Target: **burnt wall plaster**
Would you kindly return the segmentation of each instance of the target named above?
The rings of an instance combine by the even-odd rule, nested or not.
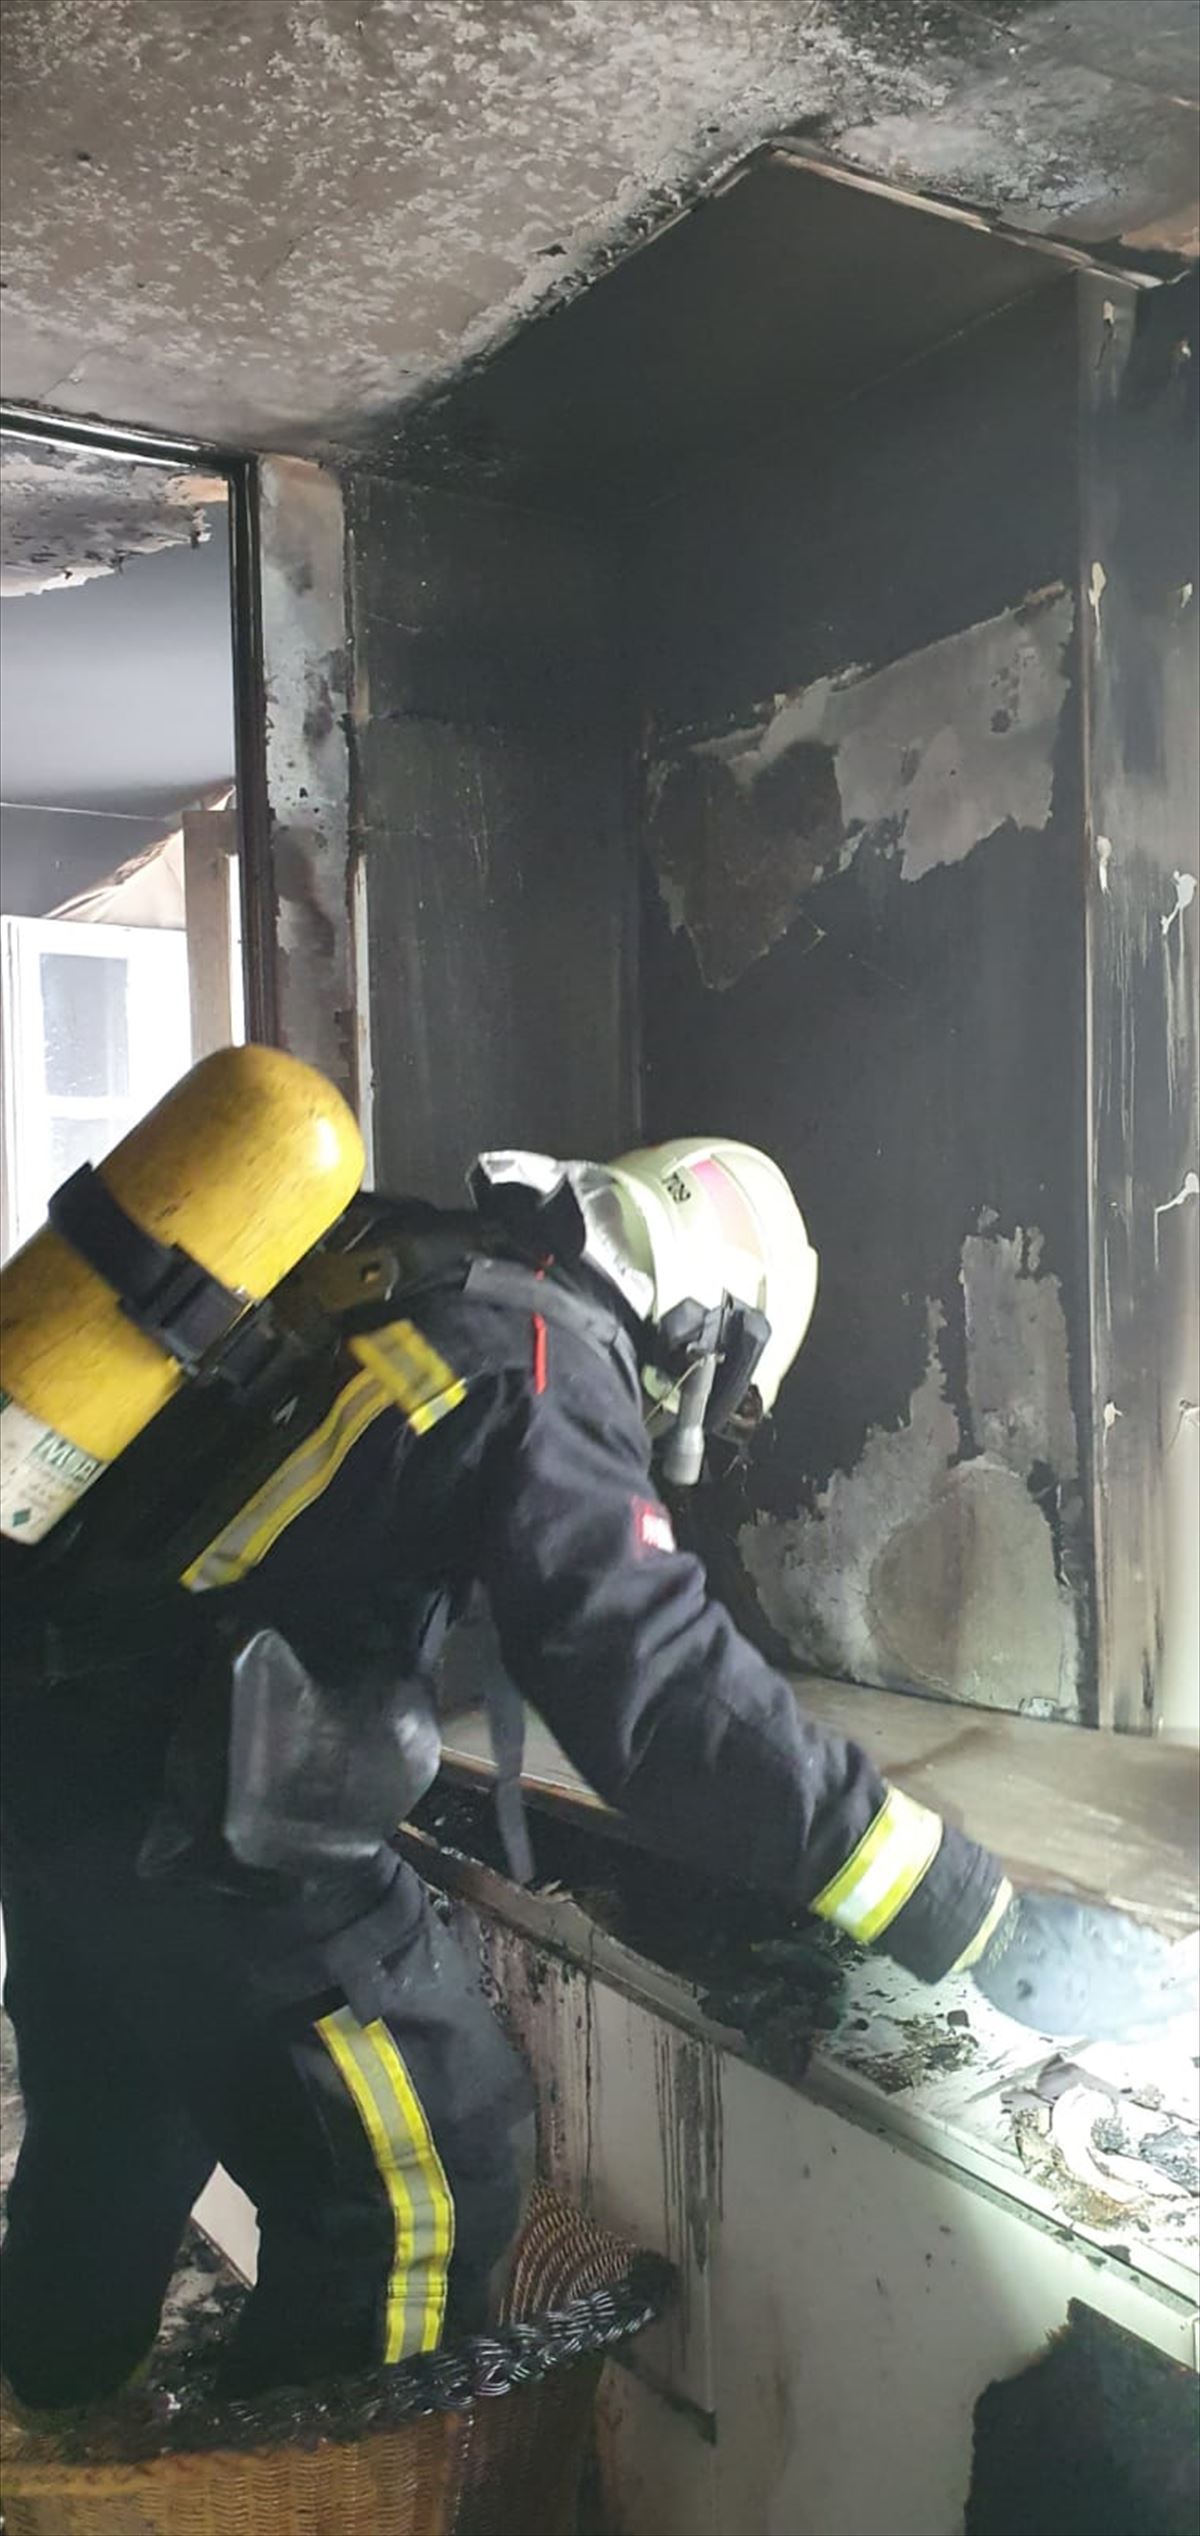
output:
[[[1089,1393],[1076,507],[1077,419],[1074,284],[993,319],[850,407],[661,507],[643,540],[636,602],[646,714],[644,1015],[646,1128],[653,1134],[698,1127],[747,1136],[777,1153],[792,1176],[823,1261],[814,1326],[764,1449],[701,1519],[726,1587],[735,1536],[773,1645],[827,1672],[1001,1706],[1086,1715],[1091,1702],[1091,1551],[1079,1435]]]
[[[630,979],[636,898],[629,834],[623,652],[614,560],[582,527],[444,493],[423,493],[358,474],[347,486],[353,654],[354,836],[365,877],[369,920],[377,1183],[459,1203],[468,1163],[483,1146],[517,1144],[563,1153],[611,1152],[629,1139],[634,1098],[635,1046]]]
[[[1064,1484],[1078,1508],[1078,1466],[1065,1319],[1058,1280],[1038,1273],[1042,1238],[1019,1231],[1011,1238],[995,1232],[967,1237],[961,1273],[968,1395],[965,1415],[950,1402],[938,1344],[945,1324],[941,1306],[930,1306],[928,1366],[898,1429],[872,1429],[853,1473],[835,1473],[809,1509],[788,1522],[761,1516],[740,1529],[740,1549],[775,1634],[819,1668],[891,1687],[917,1686],[977,1704],[1071,1717],[1080,1712],[1080,1631],[1076,1599],[1055,1542]]]
[[[495,346],[537,305],[565,300],[690,203],[761,142],[784,134],[872,177],[933,191],[1035,232],[1110,245],[1141,236],[1135,255],[1176,252],[1194,230],[1195,59],[1186,0],[1142,0],[1139,7],[1000,0],[985,8],[944,0],[745,0],[581,0],[568,10],[529,0],[282,0],[266,11],[215,0],[4,0],[4,391],[9,397],[232,444],[312,451],[355,444],[363,428]]]
[[[1200,312],[1194,283],[1145,296],[1095,286],[1082,285],[1083,579],[1087,589],[1088,921],[1093,1181],[1093,1432],[1103,1713],[1123,1725],[1158,1723],[1194,1730],[1200,1719],[1200,1363],[1200,1027],[1198,1023],[1200,583],[1198,424]]]
[[[670,919],[688,932],[706,985],[726,987],[789,928],[814,882],[852,863],[860,842],[874,837],[897,861],[905,882],[962,859],[983,839],[1008,825],[1031,832],[1045,830],[1051,817],[1055,734],[1068,689],[1063,663],[1073,629],[1074,599],[1060,584],[989,620],[870,673],[848,668],[760,707],[751,725],[718,736],[689,739],[649,765],[646,778],[646,842]]]
[[[353,874],[349,825],[349,705],[342,489],[333,475],[314,464],[295,458],[266,461],[260,473],[261,601],[270,876],[274,922],[274,1005],[280,1042],[334,1079],[355,1107],[360,1101]]]

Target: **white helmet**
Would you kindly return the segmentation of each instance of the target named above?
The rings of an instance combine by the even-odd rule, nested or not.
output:
[[[584,1236],[578,1253],[617,1288],[636,1317],[663,1340],[662,1378],[648,1386],[679,1409],[681,1384],[688,1383],[699,1411],[712,1398],[716,1425],[753,1383],[764,1413],[770,1411],[809,1326],[817,1290],[818,1260],[783,1172],[764,1153],[738,1142],[690,1138],[625,1154],[606,1166],[523,1153],[493,1153],[481,1157],[477,1177],[487,1191],[516,1186],[536,1193],[545,1206],[569,1189],[576,1202]]]
[[[608,1165],[607,1177],[616,1187],[633,1264],[650,1274],[654,1300],[646,1317],[659,1326],[688,1301],[711,1309],[728,1299],[765,1318],[770,1329],[752,1375],[764,1412],[769,1412],[810,1325],[817,1290],[818,1261],[790,1187],[778,1166],[762,1152],[738,1142],[691,1138],[632,1152]]]

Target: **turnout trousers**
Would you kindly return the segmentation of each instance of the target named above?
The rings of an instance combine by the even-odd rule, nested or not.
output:
[[[374,1902],[361,1955],[369,1981],[333,1978],[355,1960],[355,1919],[335,1933],[327,1981],[300,1998],[272,1999],[288,1934],[233,1897],[148,1886],[106,1838],[71,1872],[42,1872],[9,1841],[4,1889],[8,2004],[16,2033],[26,2126],[9,2200],[8,2232],[1,2269],[4,2368],[19,2398],[34,2406],[100,2401],[123,2385],[148,2354],[191,2206],[219,2162],[255,2204],[261,2233],[258,2275],[226,2351],[222,2385],[230,2395],[395,2361],[486,2323],[490,2281],[518,2225],[531,2130],[531,2089],[458,1948],[413,1873],[385,1853],[386,1914]]]

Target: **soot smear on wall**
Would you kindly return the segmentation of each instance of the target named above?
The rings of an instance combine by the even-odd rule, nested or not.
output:
[[[823,1263],[817,1315],[751,1468],[695,1516],[700,1542],[729,1591],[728,1531],[734,1531],[775,1654],[854,1680],[1071,1717],[1083,1704],[1091,1616],[1088,1530],[1078,1442],[1087,1383],[1083,987],[1075,544],[1076,383],[1073,294],[1039,293],[832,417],[742,459],[653,515],[639,578],[647,718],[643,967],[647,1130],[668,1135],[685,1118],[766,1146],[789,1172]]]

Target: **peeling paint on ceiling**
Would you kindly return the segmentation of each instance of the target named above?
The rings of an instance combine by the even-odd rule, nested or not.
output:
[[[131,556],[205,543],[211,533],[208,511],[227,502],[227,484],[221,477],[122,460],[106,453],[5,436],[0,447],[0,596],[11,597],[70,587],[120,568]]]
[[[1138,12],[1109,12],[1095,45],[1081,45],[1077,11],[1020,0],[985,7],[908,0],[624,0],[405,0],[281,0],[269,10],[149,0],[5,0],[5,394],[217,441],[286,449],[353,444],[365,419],[387,413],[490,349],[538,306],[571,294],[692,202],[767,139],[790,136],[870,176],[937,191],[1036,233],[1111,243],[1134,229],[1158,237],[1194,198],[1194,119],[1183,86],[1187,62],[1182,0],[1144,0]]]

